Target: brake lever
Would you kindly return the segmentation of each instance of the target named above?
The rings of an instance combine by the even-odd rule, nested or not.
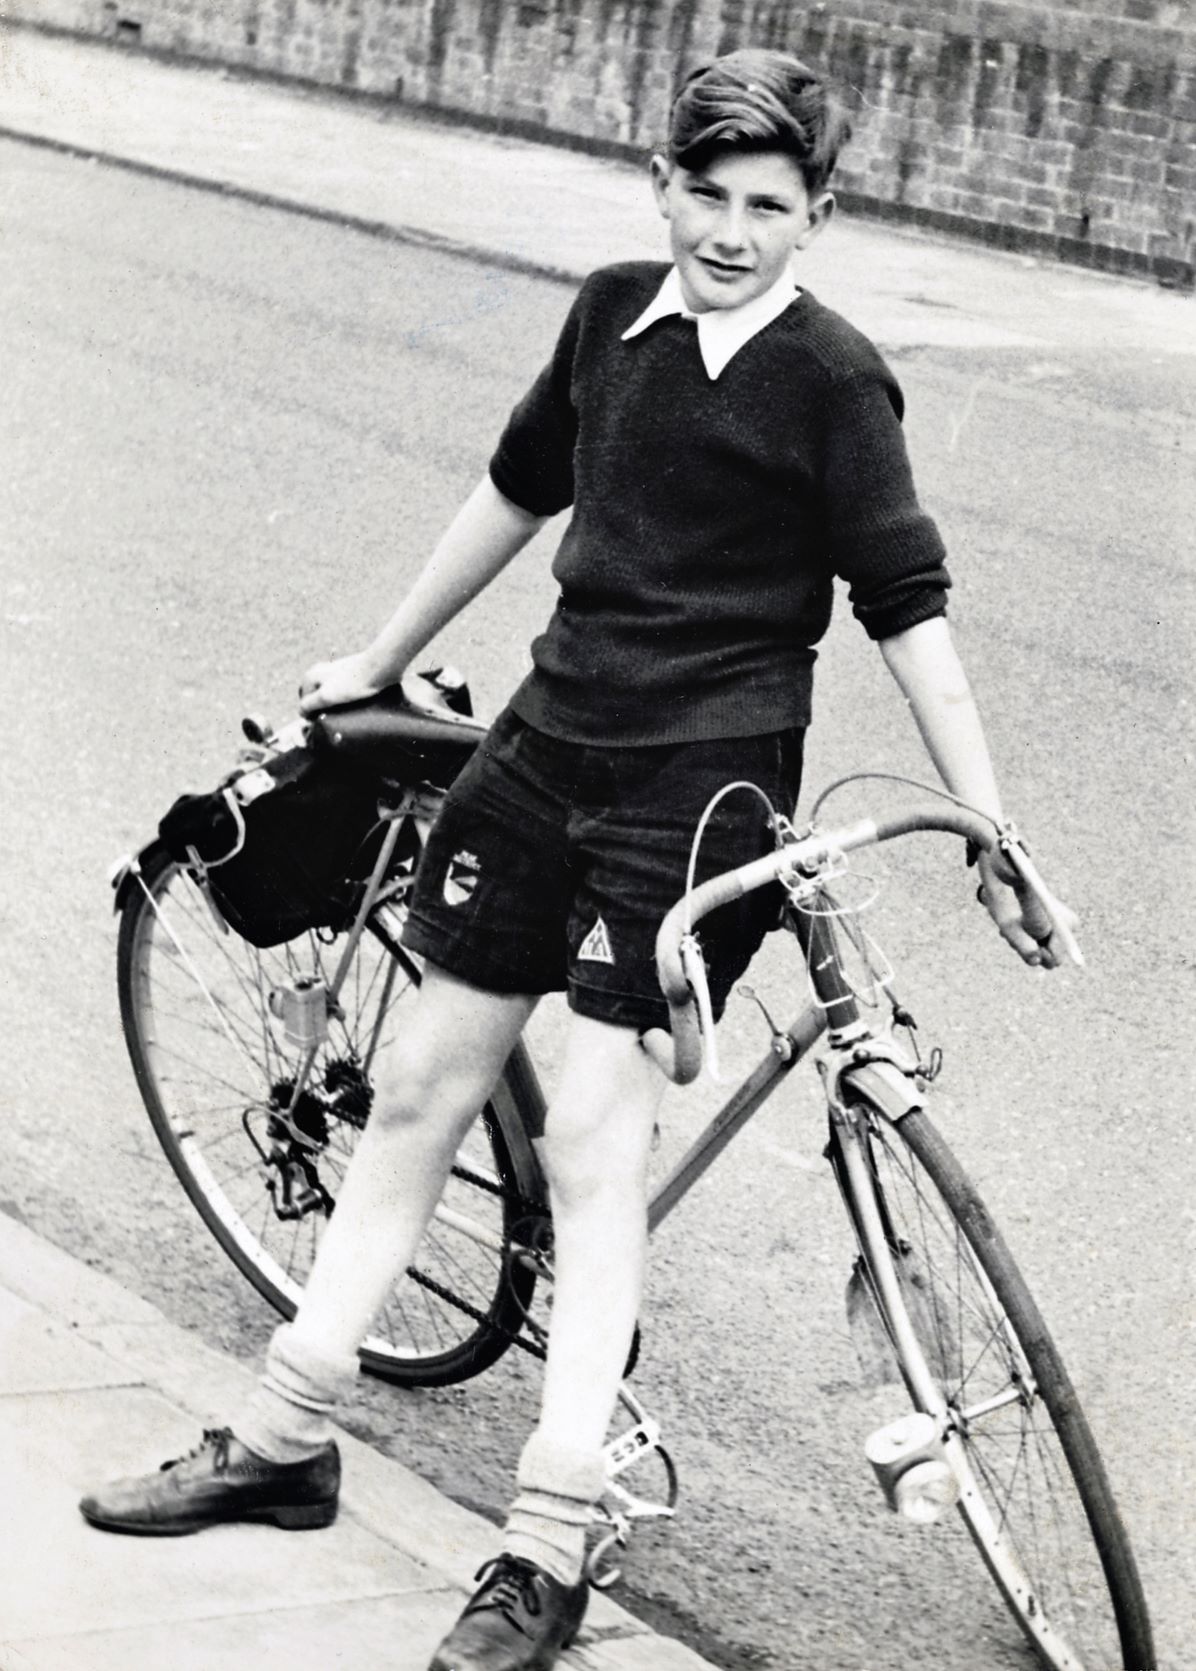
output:
[[[1006,826],[998,840],[999,850],[1014,868],[1026,889],[1041,905],[1050,923],[1051,931],[1048,940],[1057,936],[1069,960],[1077,967],[1085,967],[1085,958],[1074,933],[1067,921],[1061,903],[1050,891],[1013,826]]]

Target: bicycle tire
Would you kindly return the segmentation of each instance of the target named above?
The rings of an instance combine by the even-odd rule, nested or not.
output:
[[[864,1149],[875,1190],[884,1247],[878,1255],[863,1227],[864,1214],[852,1206],[870,1286],[914,1406],[933,1414],[936,1397],[944,1400],[970,1476],[958,1507],[984,1563],[1041,1662],[1056,1671],[1153,1671],[1155,1661],[1149,1617],[1132,1549],[1094,1439],[1057,1349],[1020,1272],[983,1202],[941,1135],[921,1110],[893,1119],[857,1091],[852,1108],[866,1121]],[[896,1341],[898,1331],[880,1297],[884,1284],[876,1262],[888,1257],[898,1277],[899,1300],[913,1326],[913,1351],[903,1354]]]
[[[402,1021],[403,1002],[419,983],[419,967],[396,941],[401,914],[386,906],[367,925],[316,1062],[300,1124],[322,1140],[317,1153],[290,1145],[290,1183],[306,1195],[323,1191],[327,1197],[293,1219],[279,1218],[275,1201],[286,1196],[280,1166],[269,1164],[271,1117],[287,1099],[300,1055],[267,1007],[270,987],[305,973],[321,978],[338,964],[344,937],[310,933],[267,952],[221,930],[189,873],[155,843],[124,885],[117,954],[120,1013],[135,1076],[155,1133],[176,1175],[211,1233],[242,1274],[285,1319],[293,1315],[318,1239],[372,1101],[372,1077]],[[376,1376],[399,1385],[440,1386],[469,1379],[492,1365],[518,1337],[535,1288],[535,1270],[511,1256],[519,1220],[539,1216],[539,1172],[523,1123],[530,1114],[527,1064],[513,1059],[458,1155],[439,1207],[411,1267],[397,1280],[360,1352],[361,1365]]]

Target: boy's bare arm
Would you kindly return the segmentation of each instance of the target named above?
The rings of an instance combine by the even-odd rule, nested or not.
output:
[[[937,616],[879,643],[885,662],[908,701],[929,754],[946,786],[963,800],[1000,821],[1003,817],[996,779],[980,718],[945,618]],[[985,905],[1002,934],[1025,961],[1053,968],[1059,960],[1052,947],[1040,947],[1024,930],[1016,897],[1008,884],[1011,874],[1001,861],[982,854],[979,865]]]
[[[524,510],[502,495],[487,475],[474,489],[440,539],[415,583],[370,645],[360,653],[316,664],[306,672],[300,687],[302,712],[308,713],[367,697],[398,681],[415,655],[509,563],[547,520]]]

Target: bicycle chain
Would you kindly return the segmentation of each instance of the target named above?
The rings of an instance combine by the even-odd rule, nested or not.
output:
[[[468,1168],[458,1163],[452,1166],[452,1175],[470,1184],[515,1206],[523,1216],[538,1215],[547,1218],[549,1213],[544,1205],[525,1198],[520,1193],[511,1191],[505,1186],[473,1172]]]
[[[418,1285],[427,1289],[441,1299],[459,1309],[492,1334],[504,1338],[511,1344],[521,1348],[534,1357],[543,1360],[546,1355],[544,1347],[527,1339],[522,1335],[494,1322],[491,1318],[432,1278],[413,1267],[408,1267],[406,1274]]]
[[[497,1323],[470,1303],[413,1266],[406,1269],[409,1278],[447,1303],[457,1308],[491,1334],[502,1338],[543,1362],[546,1354],[543,1346]],[[543,1207],[474,1172],[457,1163],[451,1170],[454,1176],[502,1200],[514,1204],[523,1214],[548,1217]]]

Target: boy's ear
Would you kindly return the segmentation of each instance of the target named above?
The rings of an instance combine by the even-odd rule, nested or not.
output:
[[[663,154],[655,153],[650,161],[650,175],[654,193],[660,213],[666,220],[670,218],[670,210],[668,200],[668,186],[673,166]]]
[[[809,204],[809,218],[806,227],[796,240],[795,247],[801,249],[808,247],[827,225],[833,214],[835,207],[835,198],[831,192],[825,191]]]

